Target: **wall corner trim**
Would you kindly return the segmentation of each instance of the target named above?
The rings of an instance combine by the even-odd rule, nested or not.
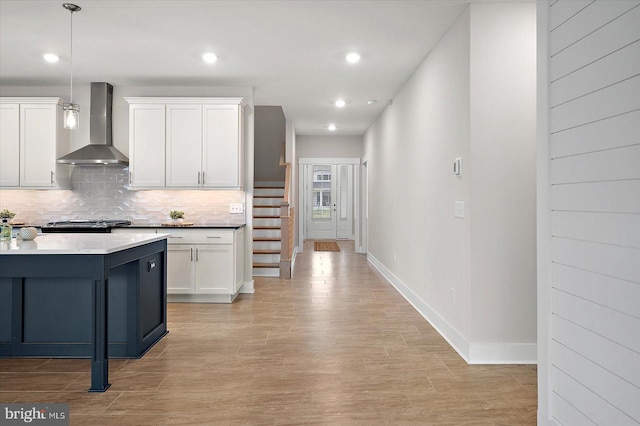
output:
[[[371,253],[367,253],[367,259],[384,277],[437,331],[468,364],[536,364],[537,350],[537,344],[533,343],[471,343],[432,308],[380,262]]]

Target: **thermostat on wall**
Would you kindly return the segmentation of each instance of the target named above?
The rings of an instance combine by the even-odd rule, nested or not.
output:
[[[457,157],[453,163],[453,171],[456,176],[461,176],[461,157]]]

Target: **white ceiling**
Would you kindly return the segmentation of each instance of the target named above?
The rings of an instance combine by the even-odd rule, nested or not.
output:
[[[309,0],[269,1],[142,0],[136,1],[70,0],[83,8],[73,15],[74,41],[73,66],[74,84],[86,84],[92,81],[106,81],[116,86],[254,86],[255,105],[281,105],[299,135],[341,134],[360,135],[367,129],[467,5],[468,1],[385,1]],[[70,13],[62,7],[63,0],[0,0],[0,86],[48,86],[69,84],[69,49]],[[348,64],[343,57],[350,51],[359,51],[363,58],[357,65]],[[204,64],[200,56],[206,51],[216,52],[220,59],[213,65]],[[46,52],[56,52],[62,59],[56,64],[47,64],[41,57]],[[344,98],[348,105],[340,110],[332,104],[336,98]],[[325,129],[329,123],[336,123],[338,130],[332,133]],[[379,101],[373,105],[366,104],[371,98]]]

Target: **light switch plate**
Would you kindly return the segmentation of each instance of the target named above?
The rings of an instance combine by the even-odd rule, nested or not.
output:
[[[462,201],[454,201],[454,217],[459,218],[464,218],[464,202]]]
[[[232,214],[240,214],[244,213],[244,204],[242,203],[230,203],[229,208],[229,213]]]

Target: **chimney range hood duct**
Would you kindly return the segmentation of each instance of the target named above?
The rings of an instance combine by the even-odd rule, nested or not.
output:
[[[112,146],[112,110],[113,86],[107,83],[101,82],[91,82],[90,119],[90,144],[68,154],[58,159],[56,163],[78,165],[128,165],[129,161],[127,157]]]

